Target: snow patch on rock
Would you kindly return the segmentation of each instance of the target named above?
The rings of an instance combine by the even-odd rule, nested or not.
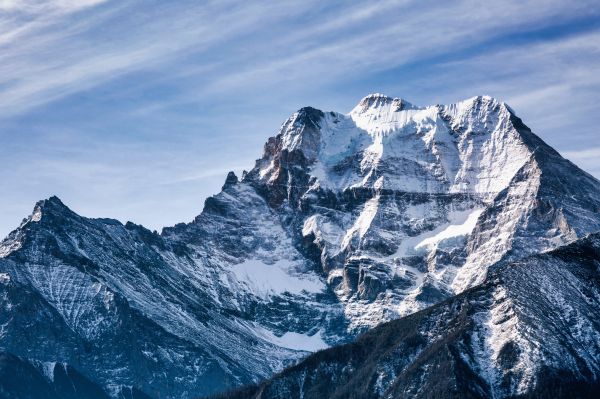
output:
[[[315,293],[322,292],[326,288],[325,284],[319,277],[312,273],[294,273],[294,263],[285,260],[281,260],[272,264],[267,264],[260,260],[256,259],[250,259],[232,266],[231,270],[237,281],[243,285],[252,293],[260,297],[268,297],[272,295],[280,295],[284,293],[289,293],[298,295],[304,293]]]
[[[441,226],[442,230],[432,236],[425,238],[414,246],[415,250],[425,249],[429,252],[435,249],[446,242],[458,237],[464,237],[469,235],[475,227],[478,219],[484,209],[476,209],[472,210],[454,212],[449,215],[450,223],[445,228]]]
[[[310,352],[314,352],[330,347],[323,339],[321,330],[311,335],[292,332],[287,332],[280,336],[275,335],[274,333],[264,328],[258,327],[257,329],[257,333],[260,337],[277,346],[294,350]]]

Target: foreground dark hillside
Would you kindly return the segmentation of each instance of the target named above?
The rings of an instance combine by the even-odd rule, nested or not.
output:
[[[319,352],[263,383],[219,396],[220,399],[331,398],[498,398],[511,397],[534,398],[597,398],[600,393],[600,364],[597,359],[600,352],[600,234],[595,234],[564,247],[498,268],[482,284],[438,305],[401,319],[384,324],[360,336],[355,342]]]

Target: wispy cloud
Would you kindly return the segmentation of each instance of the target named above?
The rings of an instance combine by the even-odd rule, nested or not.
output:
[[[39,2],[6,2],[4,8],[32,15],[31,21],[3,34],[13,38],[26,26],[31,25],[26,40],[14,41],[6,45],[1,56],[0,103],[5,116],[13,112],[25,112],[33,107],[86,90],[127,73],[143,70],[167,68],[172,76],[200,76],[209,70],[210,82],[201,79],[193,86],[207,95],[270,85],[307,79],[321,82],[353,74],[382,70],[470,47],[495,37],[501,29],[505,33],[542,25],[562,14],[572,18],[598,12],[588,3],[566,4],[560,1],[521,2],[517,1],[495,2],[484,5],[467,1],[449,4],[406,1],[384,1],[350,7],[342,3],[326,7],[314,1],[289,3],[255,2],[242,3],[228,2],[203,3],[201,7],[193,3],[180,3],[143,8],[141,25],[133,25],[132,16],[140,12],[140,7],[106,4],[99,13],[75,13],[99,5],[101,0],[80,1]],[[104,35],[103,30],[115,30],[112,34]],[[230,51],[224,51],[219,45],[227,46]],[[77,28],[62,29],[72,24]],[[185,62],[190,56],[195,62]]]
[[[69,2],[58,2],[55,7],[30,4],[22,6],[18,11],[33,14],[33,20],[25,24],[28,29],[19,26],[2,34],[12,41],[5,44],[0,59],[0,107],[4,109],[3,116],[26,111],[40,105],[99,85],[129,72],[165,67],[192,52],[197,53],[216,45],[233,36],[247,32],[259,24],[284,16],[289,12],[288,8],[265,3],[236,5],[229,2],[204,3],[201,8],[173,7],[159,5],[154,11],[141,18],[145,25],[121,32],[125,28],[118,25],[123,13],[140,11],[120,5],[97,14],[87,14],[72,22],[73,13],[86,7],[82,5],[75,6]],[[107,36],[101,32],[112,23],[117,23],[117,28]],[[101,3],[91,1],[84,5],[90,6]],[[62,27],[72,23],[73,27],[63,30]],[[21,41],[13,40],[19,35],[24,36]]]
[[[38,0],[0,0],[0,166],[5,172],[0,184],[0,234],[16,224],[37,198],[58,193],[84,213],[132,219],[154,227],[191,219],[201,206],[201,199],[219,189],[226,171],[251,167],[264,141],[295,108],[309,104],[345,112],[368,91],[383,91],[422,104],[456,101],[477,94],[490,94],[509,102],[536,132],[580,165],[600,177],[600,166],[595,152],[600,115],[596,112],[600,78],[600,24],[592,22],[600,16],[600,4],[589,0],[568,3],[563,0],[482,2],[467,0],[452,2],[401,0],[384,0],[351,4],[344,1],[194,1]]]
[[[591,148],[575,151],[567,151],[563,152],[564,156],[570,159],[581,160],[596,159],[594,160],[600,159],[600,147],[594,147],[596,148]]]
[[[596,111],[598,94],[600,90],[600,44],[600,30],[595,29],[546,41],[527,42],[471,56],[455,61],[441,64],[434,69],[436,77],[434,82],[419,80],[416,84],[421,84],[445,100],[476,93],[493,95],[509,103],[531,127],[553,145],[562,150],[575,150],[597,140],[597,128],[600,118]]]
[[[321,76],[323,80],[346,75],[391,68],[463,49],[482,43],[496,36],[501,28],[504,33],[521,30],[533,25],[542,26],[547,19],[565,11],[573,17],[587,12],[584,6],[572,8],[561,2],[539,2],[534,6],[520,2],[497,2],[484,5],[468,2],[437,4],[434,8],[425,3],[404,2],[395,3],[396,7],[381,21],[367,29],[353,29],[353,18],[341,19],[335,24],[341,33],[323,41],[317,28],[313,39],[309,33],[312,27],[275,38],[270,44],[264,62],[252,63],[247,67],[237,68],[230,73],[226,73],[210,87],[216,90],[229,90],[242,84],[260,86],[266,82],[295,80],[303,76]],[[312,45],[302,45],[301,41],[306,41]]]
[[[565,151],[561,152],[562,155],[576,164],[599,179],[600,179],[600,145],[599,147],[595,147],[583,149],[575,151]],[[598,144],[597,140],[594,144]]]
[[[0,0],[0,11],[5,12],[29,14],[37,14],[59,10],[63,12],[71,12],[99,4],[107,0],[26,0]]]

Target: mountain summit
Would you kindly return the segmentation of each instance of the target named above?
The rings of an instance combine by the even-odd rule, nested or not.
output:
[[[232,173],[227,176],[221,192],[206,200],[201,214],[193,222],[165,228],[160,235],[132,223],[80,217],[54,197],[37,204],[32,215],[0,244],[0,348],[12,362],[36,371],[52,386],[56,364],[70,368],[114,398],[125,395],[189,398],[264,379],[311,352],[351,340],[370,327],[417,312],[486,282],[492,272],[522,259],[566,245],[600,229],[600,182],[565,159],[529,130],[508,105],[490,97],[476,97],[454,104],[417,107],[404,100],[377,94],[366,96],[348,115],[305,107],[288,118],[275,136],[268,139],[254,167],[240,179]],[[501,391],[508,395],[527,391],[536,380],[518,381],[524,388]],[[493,350],[494,343],[483,340],[481,351]],[[516,341],[516,350],[529,350]]]

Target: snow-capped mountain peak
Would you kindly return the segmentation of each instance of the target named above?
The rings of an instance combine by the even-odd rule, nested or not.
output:
[[[389,112],[398,112],[402,110],[416,108],[412,104],[405,100],[400,98],[393,98],[381,93],[374,93],[366,96],[354,107],[350,113],[350,115],[356,115],[373,112],[384,109]]]
[[[433,297],[443,297],[452,292],[459,292],[481,281],[490,266],[517,253],[525,254],[550,249],[600,227],[600,221],[591,216],[600,199],[597,181],[567,161],[531,132],[505,103],[488,96],[477,96],[452,104],[417,108],[400,99],[374,93],[366,97],[348,114],[304,109],[292,116],[275,137],[268,140],[263,157],[244,180],[266,194],[270,204],[280,207],[302,210],[302,224],[297,229],[318,248],[323,269],[331,273],[328,280],[337,281],[335,276],[343,275],[342,283],[336,291],[343,298],[374,299],[388,304],[383,308],[401,315],[422,307]],[[588,200],[573,202],[572,189],[564,186],[550,195],[565,206],[548,219],[541,218],[536,210],[541,205],[538,196],[550,184],[549,169],[560,169],[559,175],[579,176]],[[375,316],[363,316],[381,308],[352,304],[358,325]],[[395,280],[408,287],[400,290],[393,288]],[[580,216],[566,210],[578,208]],[[337,210],[323,213],[323,207]]]
[[[303,108],[285,122],[278,135],[266,142],[264,155],[257,165],[260,176],[268,181],[278,181],[282,162],[302,168],[323,187],[339,190],[354,187],[372,187],[383,176],[384,188],[413,192],[469,192],[492,196],[504,189],[516,173],[529,159],[533,150],[528,149],[521,134],[512,124],[512,113],[506,105],[490,97],[480,96],[446,106],[435,105],[418,109],[402,99],[388,97],[380,94],[366,96],[348,115],[331,112],[326,113],[312,108]]]
[[[10,233],[5,239],[0,242],[0,258],[6,257],[16,250],[20,249],[26,236],[27,231],[36,227],[31,225],[45,222],[49,219],[59,219],[71,214],[76,215],[67,207],[66,207],[58,197],[53,196],[47,199],[38,201],[35,205],[31,214],[22,220],[19,228]]]
[[[371,133],[375,133],[376,130],[385,131],[384,125],[392,124],[399,128],[403,123],[407,121],[412,113],[402,111],[414,111],[420,109],[402,98],[392,98],[380,93],[375,93],[365,97],[352,109],[348,115],[353,119],[357,126]]]

